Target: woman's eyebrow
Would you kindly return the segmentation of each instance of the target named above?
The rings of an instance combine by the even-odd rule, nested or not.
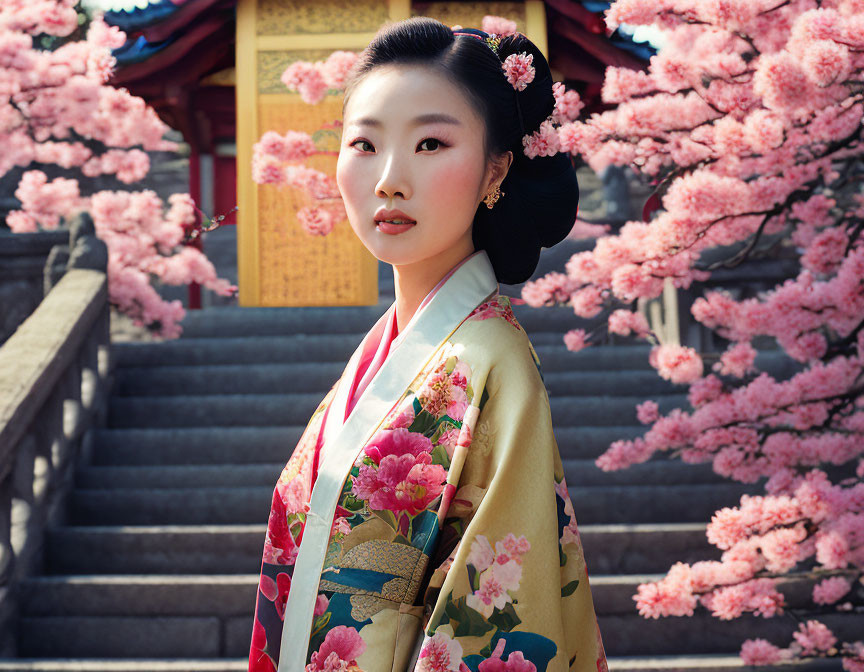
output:
[[[410,122],[412,126],[434,123],[446,123],[456,125],[461,125],[461,122],[456,118],[450,115],[443,113],[427,113],[416,117]],[[353,124],[380,127],[383,125],[381,121],[375,118],[367,117],[363,117],[352,122]]]

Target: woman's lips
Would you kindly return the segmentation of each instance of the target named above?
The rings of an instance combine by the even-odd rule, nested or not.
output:
[[[405,224],[397,224],[385,221],[377,221],[377,229],[384,233],[394,235],[402,233],[413,227],[417,222],[413,222]]]

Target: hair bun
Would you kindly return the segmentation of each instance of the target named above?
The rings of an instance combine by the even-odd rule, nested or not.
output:
[[[553,113],[555,105],[555,98],[553,92],[553,79],[550,67],[544,55],[531,40],[521,33],[517,33],[501,36],[498,46],[498,56],[502,63],[511,55],[524,53],[532,56],[532,65],[535,71],[534,77],[522,91],[514,90],[518,96],[519,105],[522,113],[526,134],[530,134],[537,130],[542,122]],[[519,146],[521,154],[521,137]]]

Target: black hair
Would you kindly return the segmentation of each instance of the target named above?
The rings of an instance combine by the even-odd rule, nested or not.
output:
[[[356,85],[374,67],[387,64],[419,64],[436,69],[462,89],[485,123],[486,133],[483,143],[486,161],[509,150],[513,152],[513,160],[500,188],[503,193],[490,210],[482,200],[474,217],[472,234],[475,250],[484,249],[490,258],[498,281],[505,284],[518,284],[529,279],[537,268],[541,248],[553,246],[565,238],[575,222],[579,193],[575,169],[568,153],[529,158],[523,153],[522,127],[517,109],[516,95],[526,135],[533,133],[554,110],[553,79],[547,60],[536,46],[520,32],[500,38],[498,55],[478,38],[455,36],[450,27],[430,17],[418,16],[384,24],[361,54],[346,78],[343,109]],[[521,52],[533,55],[534,79],[518,92],[507,80],[501,65],[508,55]],[[476,34],[488,36],[486,32],[470,29]]]

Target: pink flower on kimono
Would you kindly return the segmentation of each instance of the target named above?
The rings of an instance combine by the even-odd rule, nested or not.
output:
[[[433,446],[430,439],[424,435],[416,432],[411,432],[404,427],[379,431],[369,442],[363,451],[376,465],[380,465],[386,456],[400,456],[407,455],[417,456],[425,452],[431,452]]]
[[[415,672],[467,672],[469,668],[462,662],[463,650],[461,644],[456,640],[441,632],[437,632],[430,638],[426,638],[420,652]]]
[[[299,477],[294,477],[286,482],[280,479],[276,484],[276,489],[286,509],[289,513],[298,513],[308,511],[309,492],[305,485],[304,480]]]
[[[346,517],[335,517],[331,529],[331,536],[334,536],[338,534],[347,535],[351,530],[351,526]]]
[[[524,536],[517,538],[510,532],[503,540],[496,542],[495,551],[496,549],[496,562],[502,564],[511,560],[521,565],[521,556],[525,554],[530,548],[530,544]]]
[[[522,331],[522,328],[512,311],[512,308],[509,302],[509,298],[502,295],[497,295],[495,299],[492,299],[480,305],[469,314],[469,319],[476,319],[483,320],[496,317],[502,317],[518,330]]]
[[[329,604],[329,598],[324,594],[322,593],[317,596],[316,604],[314,610],[314,616],[319,616],[323,614],[327,611]]]
[[[517,538],[510,532],[503,540],[496,542],[494,550],[486,537],[478,534],[472,544],[467,562],[475,567],[479,573],[479,588],[466,597],[466,605],[488,618],[492,615],[494,609],[504,609],[512,600],[511,592],[518,589],[522,575],[521,556],[530,549],[530,544],[524,536]]]
[[[560,483],[556,482],[555,487],[556,495],[564,501],[564,512],[570,519],[568,524],[562,531],[562,535],[559,542],[562,546],[567,544],[574,543],[578,544],[580,541],[575,514],[566,483],[566,479],[562,478]]]
[[[356,497],[367,501],[372,510],[387,510],[415,515],[424,509],[441,494],[448,473],[441,465],[433,465],[431,456],[432,444],[428,437],[401,428],[381,432],[363,452],[375,463],[371,465],[364,463],[359,466],[359,474],[353,480],[352,491]]]
[[[470,367],[464,362],[458,361],[450,375],[445,372],[443,364],[427,378],[422,387],[417,391],[416,395],[425,410],[431,414],[437,417],[444,413],[455,420],[461,421],[469,402],[466,391],[471,372]]]
[[[275,582],[270,576],[262,573],[259,583],[259,589],[266,599],[273,602],[280,619],[284,619],[284,612],[291,585],[291,577],[285,572],[278,572]]]
[[[520,651],[514,651],[510,653],[506,661],[501,659],[506,643],[503,638],[498,640],[496,647],[491,656],[487,659],[480,662],[478,666],[478,672],[536,672],[536,666],[530,661],[525,660],[523,653]]]
[[[560,545],[575,544],[579,544],[580,542],[579,534],[577,526],[577,522],[575,518],[571,518],[567,526],[563,528],[560,540]]]
[[[488,619],[492,614],[494,609],[503,609],[513,600],[510,592],[518,589],[522,574],[521,565],[511,560],[501,564],[496,562],[480,574],[479,589],[466,597],[466,605],[478,612]]]
[[[477,535],[472,542],[469,554],[467,560],[468,564],[472,565],[478,572],[482,572],[492,565],[495,559],[495,552],[488,540],[484,535]]]
[[[436,444],[443,446],[449,458],[452,458],[458,440],[460,435],[460,428],[452,427],[443,432],[442,432]]]
[[[501,315],[501,309],[498,303],[494,300],[490,300],[480,305],[469,314],[469,318],[483,320],[497,317]]]
[[[303,524],[299,520],[295,519],[289,522],[289,517],[294,518],[293,514],[305,512],[308,507],[307,501],[308,495],[305,487],[298,476],[286,483],[281,480],[276,484],[273,495],[263,554],[263,561],[269,564],[293,565],[296,560],[300,539],[302,535]]]
[[[360,670],[355,659],[365,651],[366,645],[356,629],[346,626],[336,626],[328,632],[318,651],[312,653],[309,664],[305,668],[306,672],[346,672],[351,669]]]
[[[399,413],[390,423],[389,428],[393,429],[400,428],[406,428],[411,425],[415,417],[414,409],[412,404]]]

